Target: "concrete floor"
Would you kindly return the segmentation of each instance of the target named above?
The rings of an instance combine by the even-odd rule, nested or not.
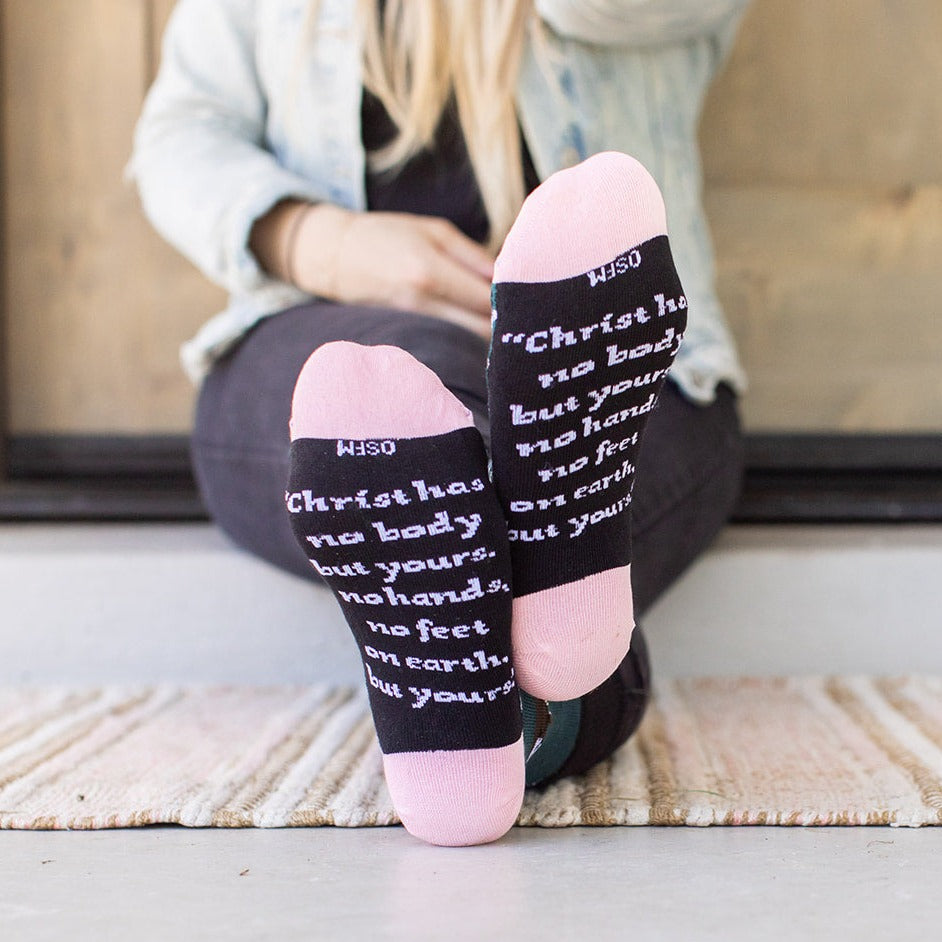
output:
[[[515,829],[496,845],[466,849],[427,848],[399,828],[217,831],[170,828],[84,833],[0,832],[0,941],[7,942],[130,940],[492,939],[771,940],[930,940],[938,937],[942,913],[942,828],[754,828]],[[164,679],[256,682],[358,679],[359,665],[330,597],[235,552],[208,527],[10,527],[0,527],[0,586],[5,608],[0,629],[0,682],[92,683]],[[658,674],[942,671],[942,527],[756,528],[732,527],[645,619]]]
[[[497,845],[446,850],[420,844],[399,828],[356,830],[213,831],[160,828],[141,831],[72,833],[5,833],[0,836],[0,925],[6,942],[218,940],[253,942],[295,940],[633,940],[808,942],[927,942],[938,937],[942,916],[942,830],[733,828],[515,829]]]

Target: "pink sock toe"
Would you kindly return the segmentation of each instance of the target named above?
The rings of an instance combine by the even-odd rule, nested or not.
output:
[[[291,438],[325,438],[370,439],[425,437],[449,432],[458,428],[474,426],[471,413],[445,388],[436,374],[401,348],[386,345],[366,346],[346,341],[336,341],[324,345],[313,352],[300,372],[294,391],[290,424]]]
[[[603,152],[575,166],[552,175],[527,198],[495,262],[494,282],[551,282],[577,276],[604,264],[631,247],[667,232],[666,213],[661,193],[647,169],[632,156],[616,152]],[[534,251],[533,233],[542,231],[549,236],[540,242],[538,251]],[[578,239],[558,237],[563,224],[567,233],[578,233]]]
[[[499,749],[416,753],[395,753],[384,756],[385,777],[395,806],[404,826],[413,835],[429,843],[444,846],[466,846],[492,842],[503,836],[516,822],[522,803],[525,785],[523,739]],[[429,795],[429,782],[434,783],[434,791]]]

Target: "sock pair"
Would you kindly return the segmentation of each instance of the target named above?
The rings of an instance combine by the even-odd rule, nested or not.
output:
[[[633,623],[630,579],[632,482],[643,428],[683,335],[687,306],[670,256],[662,198],[651,176],[631,157],[606,152],[551,177],[529,196],[495,264],[493,332],[487,375],[491,418],[491,468],[469,413],[428,369],[399,348],[337,342],[315,350],[300,373],[293,400],[291,470],[285,501],[298,542],[336,595],[359,646],[388,785],[397,811],[409,832],[434,844],[471,844],[495,840],[513,825],[524,790],[524,747],[517,685],[545,700],[572,700],[595,688],[616,670],[628,650]]]

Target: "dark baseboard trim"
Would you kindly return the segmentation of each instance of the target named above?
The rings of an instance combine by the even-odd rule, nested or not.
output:
[[[159,522],[208,520],[208,516],[198,495],[190,466],[188,437],[179,435],[141,436],[52,435],[11,437],[7,443],[6,480],[0,482],[0,520],[10,521]]]
[[[732,520],[737,523],[942,522],[942,436],[912,435],[751,434],[746,437],[747,468],[743,494]],[[6,442],[6,481],[0,481],[0,521],[134,521],[143,522],[200,521],[208,519],[191,476],[186,436],[21,436]]]
[[[184,435],[27,435],[7,438],[7,479],[38,481],[53,479],[81,478],[85,479],[136,478],[155,480],[162,478],[184,478],[192,482],[188,437]]]
[[[40,482],[9,481],[0,483],[0,522],[86,522],[90,523],[107,522],[197,522],[209,520],[193,482],[177,484],[171,487],[154,482],[109,481],[99,482],[77,480],[58,481],[47,479]]]
[[[854,522],[942,522],[942,436],[941,435],[750,434],[746,436],[746,475],[742,497],[733,518],[734,522],[752,523],[779,522],[835,523]]]

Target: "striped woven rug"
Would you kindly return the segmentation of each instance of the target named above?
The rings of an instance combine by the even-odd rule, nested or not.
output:
[[[349,690],[314,687],[157,686],[80,689],[0,689],[0,827],[29,829],[126,827],[159,823],[217,827],[366,826],[397,823],[381,773],[381,760],[364,697]],[[693,678],[661,682],[640,731],[612,758],[585,775],[529,791],[518,822],[522,825],[784,825],[885,824],[913,826],[942,824],[942,677]]]

